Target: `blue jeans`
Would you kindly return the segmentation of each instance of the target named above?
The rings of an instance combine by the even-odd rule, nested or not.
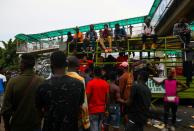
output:
[[[109,116],[106,118],[105,117],[104,124],[106,125],[110,125],[114,128],[119,128],[120,122],[120,105],[118,104],[110,104],[108,107]]]
[[[94,114],[90,115],[90,131],[101,131],[101,127],[104,116],[104,113],[97,113],[99,114]]]

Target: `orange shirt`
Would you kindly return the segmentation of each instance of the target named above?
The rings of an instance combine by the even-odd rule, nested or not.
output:
[[[79,33],[74,34],[74,39],[78,39],[77,43],[78,42],[83,42],[83,34],[81,32],[77,32]]]

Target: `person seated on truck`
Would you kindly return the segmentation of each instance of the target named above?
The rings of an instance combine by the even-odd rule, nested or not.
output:
[[[100,36],[99,41],[102,48],[105,52],[105,53],[112,52],[112,35],[111,31],[108,26],[108,24],[105,24],[104,26],[104,30],[99,32],[100,34]],[[108,42],[109,44],[109,48],[106,48],[105,44],[103,43]]]
[[[156,49],[156,47],[157,35],[155,33],[154,28],[150,25],[151,19],[150,17],[149,17],[145,19],[145,25],[143,26],[143,30],[142,39],[143,45],[142,50],[145,50],[146,46],[145,44],[146,42],[147,37],[148,38],[152,38],[153,40],[153,42],[151,46],[151,49]]]
[[[73,46],[74,48],[72,49],[77,50],[78,46],[77,45],[79,41],[79,43],[83,42],[83,35],[81,31],[80,33],[79,27],[76,26],[75,30],[75,34],[74,34],[72,42],[74,45]]]
[[[177,35],[181,37],[181,38],[185,44],[185,47],[187,47],[190,42],[191,36],[191,30],[188,23],[187,24],[187,20],[184,18],[183,18],[179,20],[179,22],[174,25],[173,31],[173,35]],[[184,45],[182,45],[182,49],[184,46]]]
[[[72,34],[70,33],[72,32],[68,32],[67,35],[67,39],[66,43],[72,42],[73,38]]]
[[[129,33],[128,38],[132,38],[133,31],[133,27],[135,27],[131,25],[128,27],[130,34]]]
[[[182,40],[181,44],[182,48],[186,49],[186,52],[183,51],[182,53],[183,65],[183,73],[186,78],[186,85],[189,86],[192,81],[192,70],[191,72],[192,66],[192,55],[189,55],[193,53],[191,52],[193,51],[189,50],[193,48],[189,47],[190,46],[191,34],[191,30],[188,23],[187,24],[187,20],[184,18],[183,18],[179,20],[179,22],[174,25],[173,31],[173,35],[179,35]]]
[[[95,50],[95,43],[98,37],[96,31],[94,29],[94,25],[90,25],[90,30],[87,32],[86,32],[84,41],[83,46],[84,47],[82,47],[85,52],[86,50],[86,48],[90,46],[91,47],[90,50],[93,51]]]
[[[73,37],[70,31],[69,33],[68,31],[67,36],[67,41],[66,39],[67,48],[65,49],[68,49],[69,44],[73,41]],[[69,47],[71,51],[71,49],[73,47]]]
[[[114,37],[115,40],[126,40],[127,38],[127,34],[124,28],[120,28],[120,26],[117,22],[117,24],[115,24]]]

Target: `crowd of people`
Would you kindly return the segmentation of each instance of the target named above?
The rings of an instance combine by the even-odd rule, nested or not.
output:
[[[90,29],[85,35],[85,39],[82,32],[80,32],[79,27],[76,27],[74,36],[72,36],[71,32],[67,32],[67,40],[66,42],[71,45],[70,46],[72,50],[80,50],[85,52],[90,51],[95,51],[96,45],[97,41],[98,42],[101,48],[105,53],[112,52],[112,44],[113,40],[116,41],[127,41],[127,39],[131,38],[133,31],[133,26],[129,25],[130,34],[127,34],[127,33],[124,26],[121,28],[119,23],[116,23],[114,28],[114,32],[111,28],[110,29],[108,24],[104,24],[104,28],[103,30],[99,30],[99,38],[97,33],[94,28],[94,25],[90,25]],[[151,17],[146,17],[144,25],[143,23],[142,35],[141,40],[142,38],[142,50],[144,50],[149,46],[146,42],[147,38],[151,38],[153,40],[150,47],[152,50],[156,49],[158,45],[157,42],[158,38],[156,34],[155,35],[155,30],[153,26],[151,24]],[[185,47],[183,45],[182,48],[189,48],[188,47],[189,42],[190,44],[191,34],[191,30],[187,21],[185,18],[183,18],[179,20],[179,22],[174,25],[173,31],[173,35],[177,36],[181,36],[180,37],[185,44]],[[105,45],[105,43],[108,43],[108,46]],[[80,47],[81,45],[81,49],[79,49]]]
[[[124,52],[120,52],[118,58],[115,59],[111,54],[105,59],[100,54],[94,58],[89,58],[85,54],[81,60],[74,55],[67,57],[63,51],[57,51],[52,53],[50,60],[50,66],[52,74],[50,78],[46,80],[39,76],[33,71],[36,59],[30,54],[23,54],[20,58],[20,74],[12,78],[7,81],[6,77],[0,71],[0,101],[1,113],[4,123],[5,131],[90,131],[108,131],[111,125],[114,131],[118,131],[122,128],[126,131],[143,131],[149,117],[151,117],[150,113],[151,99],[151,92],[146,83],[149,76],[165,76],[164,72],[164,68],[162,64],[141,60],[128,60],[128,56]],[[191,80],[187,80],[186,85],[176,80],[176,74],[174,69],[170,69],[167,74],[167,78],[163,82],[152,79],[159,84],[163,84],[165,89],[164,102],[164,120],[165,126],[164,131],[170,126],[171,130],[175,130],[176,122],[176,114],[179,101],[178,92],[187,89]],[[82,43],[81,48],[83,52],[96,50],[96,40],[100,43],[101,48],[106,52],[112,52],[112,41],[113,37],[112,32],[109,28],[108,24],[104,24],[104,30],[99,30],[99,37],[94,29],[94,25],[90,25],[90,30],[85,33],[85,39],[77,26],[73,37],[69,31],[68,34],[67,43],[70,43],[73,50],[78,48],[78,44]],[[146,38],[153,38],[152,49],[156,49],[157,41],[157,37],[154,32],[154,28],[150,24],[150,19],[145,19],[145,25],[143,30],[142,39],[143,45],[142,50],[146,50]],[[182,20],[179,24],[175,24],[174,31],[174,35],[179,35],[187,46],[190,42],[189,29],[187,24]],[[126,41],[128,36],[124,28],[120,28],[120,24],[115,24],[114,36],[114,40],[121,40]],[[172,109],[172,123],[168,124],[169,109]],[[97,63],[95,67],[92,59],[98,59],[101,63]],[[104,62],[113,62],[117,63],[116,65],[110,64],[101,64]],[[159,62],[160,58],[153,59]],[[4,99],[2,95],[5,88]],[[106,47],[105,42],[108,42],[108,47]],[[130,26],[131,30],[134,27]]]
[[[120,130],[121,124],[125,131],[143,131],[144,127],[146,124],[147,120],[150,116],[149,112],[151,103],[151,92],[149,88],[146,84],[149,76],[149,69],[147,64],[144,68],[136,69],[127,62],[123,62],[115,66],[115,69],[100,67],[93,67],[90,61],[85,58],[81,62],[86,62],[84,66],[75,55],[66,57],[65,52],[57,51],[50,56],[52,75],[51,79],[45,80],[33,72],[33,68],[35,64],[35,58],[30,54],[23,54],[20,59],[21,59],[20,68],[21,74],[10,79],[6,85],[3,103],[1,110],[1,114],[3,118],[6,131],[61,131],[65,130],[70,131],[82,131],[86,130],[95,131],[102,131],[100,130],[108,131],[110,126],[116,131]],[[168,79],[164,81],[166,92],[164,99],[165,107],[165,123],[167,128],[168,113],[170,108],[172,108],[173,114],[173,129],[175,124],[176,113],[178,102],[178,97],[176,91],[178,91],[178,84],[181,84],[186,89],[188,87],[176,80],[174,76],[174,72],[170,70],[169,72]]]
[[[75,31],[76,32],[73,37],[69,31],[67,34],[67,43],[70,43],[71,47],[70,45],[71,50],[80,50],[79,48],[80,46],[77,44],[81,44],[81,50],[85,52],[88,51],[94,51],[96,46],[96,42],[98,41],[100,45],[102,50],[103,50],[107,53],[108,52],[112,52],[112,44],[113,34],[111,28],[110,30],[108,24],[105,24],[104,26],[104,30],[100,30],[99,33],[99,39],[97,33],[94,29],[94,25],[90,25],[90,30],[85,34],[85,38],[83,38],[83,33],[79,31],[79,27],[77,27],[76,26]],[[120,28],[120,25],[118,24],[115,25],[114,36],[115,36],[114,39],[117,40],[126,40],[127,38],[127,34],[124,28]],[[107,47],[105,45],[105,41],[106,42],[110,45]]]
[[[80,32],[79,27],[76,27],[74,36],[71,35],[71,32],[68,32],[67,35],[67,43],[70,43],[71,50],[80,50],[85,52],[88,51],[94,51],[96,46],[96,42],[99,42],[99,44],[102,50],[104,50],[105,53],[112,52],[112,41],[125,41],[132,36],[132,32],[133,26],[130,25],[129,27],[130,33],[129,35],[127,34],[124,27],[122,28],[121,28],[119,23],[117,23],[116,22],[114,31],[111,30],[113,29],[110,29],[108,24],[104,24],[104,28],[103,30],[99,30],[99,39],[97,33],[94,29],[94,25],[90,25],[90,30],[85,34],[85,38],[84,39],[83,34],[84,33]],[[153,38],[153,43],[151,46],[152,49],[155,49],[156,47],[157,36],[155,35],[154,28],[150,25],[151,19],[148,17],[145,21],[145,23],[143,27],[142,38],[143,45],[142,50],[145,50],[146,46],[146,39],[149,38]],[[108,47],[106,47],[105,43],[108,43]],[[80,46],[78,45],[81,45],[81,49],[79,49]]]

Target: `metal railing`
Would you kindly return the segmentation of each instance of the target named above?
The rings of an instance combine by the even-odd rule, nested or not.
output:
[[[25,43],[18,45],[17,46],[17,53],[23,52],[25,53],[38,51],[52,49],[59,48],[60,44],[62,44],[61,42],[57,41],[42,41],[44,42],[30,43]]]

